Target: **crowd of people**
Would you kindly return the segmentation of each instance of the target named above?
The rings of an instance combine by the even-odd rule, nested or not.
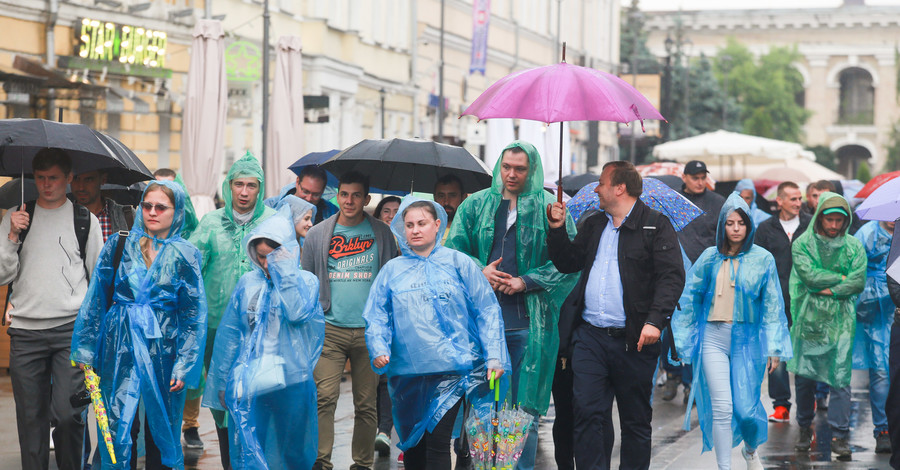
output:
[[[368,177],[352,171],[339,175],[335,205],[325,200],[327,173],[315,166],[306,167],[277,195],[264,200],[265,177],[257,159],[248,154],[233,164],[222,185],[223,206],[198,220],[179,174],[158,169],[135,210],[102,196],[103,171],[73,175],[70,157],[62,150],[44,149],[33,160],[38,199],[7,212],[0,222],[0,283],[9,284],[10,368],[23,470],[47,468],[51,430],[58,469],[137,468],[141,437],[146,469],[184,468],[183,448],[202,448],[198,420],[202,406],[212,411],[224,469],[332,469],[336,411],[342,380],[350,373],[354,411],[350,469],[372,469],[376,452],[390,454],[393,432],[406,469],[450,469],[453,451],[460,469],[470,461],[465,435],[453,441],[464,415],[491,413],[496,379],[506,403],[534,416],[516,469],[534,469],[539,425],[553,398],[556,411],[553,433],[557,468],[610,469],[616,431],[611,405],[618,403],[621,469],[651,468],[652,396],[657,369],[665,378],[660,398],[671,401],[683,385],[687,427],[695,403],[705,450],[714,450],[719,469],[731,468],[731,448],[741,443],[748,469],[762,469],[758,450],[767,440],[768,422],[789,422],[791,405],[790,372],[794,374],[798,452],[808,452],[816,440],[812,426],[816,408],[827,409],[832,453],[850,459],[850,371],[867,369],[877,452],[890,452],[898,421],[900,392],[890,387],[889,346],[900,286],[886,272],[900,251],[892,245],[894,223],[858,221],[847,202],[826,180],[809,185],[805,204],[798,184],[783,181],[777,188],[778,213],[771,215],[757,207],[753,181],[743,180],[727,198],[708,189],[706,164],[697,160],[686,164],[680,194],[705,212],[681,230],[641,200],[643,180],[630,162],[605,163],[596,188],[600,208],[574,220],[544,187],[541,157],[531,143],[514,140],[499,155],[490,187],[467,195],[465,182],[450,174],[437,180],[433,199],[383,197],[371,215],[364,210],[371,200]],[[84,371],[97,372],[106,408],[113,453],[85,438],[86,402],[71,399],[85,392]],[[760,398],[765,376],[775,411],[768,417]]]

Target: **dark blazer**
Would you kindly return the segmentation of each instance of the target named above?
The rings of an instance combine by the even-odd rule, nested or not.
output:
[[[801,210],[799,214],[800,222],[798,229],[793,233],[793,237],[789,240],[780,222],[777,214],[759,224],[754,237],[754,243],[770,252],[774,257],[784,300],[786,314],[789,327],[792,323],[790,308],[789,280],[792,267],[792,242],[807,230],[812,216]]]
[[[618,251],[618,265],[623,288],[623,301],[626,317],[626,339],[629,347],[636,347],[644,324],[651,324],[662,330],[667,326],[684,288],[685,275],[681,252],[675,231],[668,218],[646,206],[638,199],[631,213],[620,227]],[[569,240],[565,227],[548,231],[548,250],[550,259],[561,273],[572,273],[581,271],[579,282],[564,303],[560,313],[560,357],[570,357],[572,332],[583,323],[584,297],[591,268],[597,253],[601,236],[609,220],[605,212],[600,212],[585,219],[574,240]]]

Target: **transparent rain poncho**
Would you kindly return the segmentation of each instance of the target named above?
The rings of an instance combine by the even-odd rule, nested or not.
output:
[[[286,195],[276,204],[276,209],[280,209],[283,207],[288,207],[290,212],[291,220],[294,225],[299,223],[307,213],[311,211],[311,220],[314,221],[316,216],[317,210],[316,206],[296,196],[290,195]],[[303,243],[303,238],[298,235],[297,238],[301,248]]]
[[[185,184],[180,173],[177,173],[175,177],[174,181],[180,185],[185,193],[185,216],[184,225],[182,229],[182,238],[189,238],[198,225],[199,221]]]
[[[389,355],[390,363],[382,369],[373,368],[378,374],[387,374],[393,409],[394,425],[400,439],[399,448],[405,450],[416,445],[427,430],[431,431],[449,409],[463,396],[480,416],[489,416],[494,398],[487,381],[487,365],[506,371],[501,378],[501,394],[507,390],[510,367],[500,307],[490,285],[477,265],[468,256],[440,245],[447,219],[446,212],[439,204],[428,201],[435,207],[441,222],[433,251],[424,258],[415,253],[407,244],[402,213],[417,198],[410,196],[404,199],[391,225],[403,255],[388,262],[379,272],[371,289],[363,315],[366,322],[366,341],[371,361],[382,355]]]
[[[276,212],[272,209],[263,205],[263,190],[265,181],[259,161],[248,152],[232,165],[222,185],[222,195],[225,206],[205,215],[189,240],[201,253],[205,287],[209,311],[207,341],[205,346],[204,365],[208,367],[217,327],[236,284],[241,276],[253,268],[241,241],[263,220]],[[253,177],[259,180],[260,191],[251,221],[243,225],[235,223],[232,206],[231,181],[235,178]],[[227,424],[224,414],[214,410],[217,425],[224,428]]]
[[[298,264],[299,249],[289,209],[283,207],[278,214],[265,220],[245,238],[243,244],[247,257],[253,261],[254,269],[239,279],[218,329],[203,399],[204,406],[229,412],[230,459],[233,469],[310,469],[315,462],[318,442],[317,399],[313,370],[321,353],[324,337],[324,315],[318,300],[318,279],[310,273],[301,270]],[[266,257],[269,275],[265,273],[250,242],[259,238],[266,238],[282,244]]]
[[[143,224],[143,211],[139,211],[126,241],[118,270],[114,272],[112,265],[119,237],[117,233],[110,236],[101,253],[76,321],[71,350],[71,361],[92,366],[100,377],[100,387],[107,411],[118,464],[112,465],[105,450],[99,451],[103,469],[129,469],[132,446],[130,431],[139,402],[143,401],[151,434],[160,451],[162,464],[174,468],[183,468],[181,437],[182,416],[187,388],[197,386],[200,378],[207,319],[207,309],[200,269],[200,255],[197,249],[180,236],[184,215],[185,194],[179,185],[166,181],[155,182],[168,187],[176,196],[173,222],[167,239],[156,239],[146,233]],[[147,268],[139,244],[142,237],[149,237],[158,251],[153,263]],[[186,387],[178,392],[169,392],[171,380],[182,380]],[[107,304],[107,294],[113,289],[112,305]]]
[[[893,234],[889,232],[877,221],[870,221],[858,230],[854,236],[862,242],[867,258],[866,282],[864,290],[859,296],[856,307],[857,323],[853,355],[853,369],[877,369],[887,371],[888,366],[890,339],[890,330],[894,320],[894,306],[888,291],[886,269]]]
[[[732,427],[734,447],[743,440],[749,448],[755,449],[767,440],[767,416],[759,397],[768,357],[775,356],[785,360],[791,357],[791,347],[781,290],[774,260],[769,252],[753,244],[755,227],[750,226],[740,252],[732,258],[722,253],[725,249],[725,219],[738,208],[748,214],[749,208],[739,194],[733,193],[727,199],[719,215],[717,231],[717,246],[705,249],[688,273],[684,292],[679,302],[682,308],[673,314],[671,325],[676,348],[684,362],[692,364],[694,373],[690,399],[695,400],[703,438],[703,452],[712,449],[712,410],[707,380],[702,367],[702,346],[708,317],[711,311],[716,291],[716,279],[721,266],[729,257],[737,262],[737,270],[731,274],[735,284],[731,349],[731,378],[733,409]],[[689,401],[684,424],[686,430],[690,428],[691,406]]]
[[[856,299],[865,286],[867,258],[862,243],[846,233],[851,223],[848,216],[841,233],[835,239],[819,234],[816,229],[823,210],[840,206],[850,215],[849,205],[843,197],[831,192],[825,192],[820,197],[818,206],[807,230],[792,243],[793,265],[790,278],[791,311],[793,320],[791,334],[794,357],[788,363],[788,371],[813,380],[825,382],[837,389],[850,385],[853,346],[856,324]],[[816,293],[827,288],[832,290],[833,295],[821,295]]]
[[[758,227],[760,223],[761,223],[772,216],[770,214],[758,208],[757,201],[756,203],[757,194],[754,183],[751,179],[743,179],[739,181],[734,190],[739,195],[744,190],[750,189],[753,193],[752,202],[750,205],[748,213],[753,221],[754,227]]]
[[[525,300],[529,321],[529,338],[522,363],[518,391],[519,405],[529,411],[544,415],[548,409],[559,344],[558,324],[560,307],[578,280],[578,274],[560,274],[549,258],[546,239],[548,228],[546,206],[556,201],[556,197],[543,190],[544,177],[540,155],[531,143],[515,140],[502,151],[517,147],[527,152],[529,164],[528,180],[517,201],[517,264],[519,277],[526,275],[541,287],[525,293]],[[445,245],[469,255],[482,270],[487,264],[493,243],[495,216],[502,199],[503,182],[500,173],[503,158],[499,158],[494,168],[492,187],[469,195],[459,206]],[[575,234],[575,224],[567,214],[566,229],[572,239]]]

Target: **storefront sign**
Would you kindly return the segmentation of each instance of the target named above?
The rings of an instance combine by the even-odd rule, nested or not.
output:
[[[131,65],[140,65],[151,68],[164,68],[167,39],[166,32],[130,25],[119,25],[115,23],[83,18],[80,24],[80,28],[76,27],[76,55],[83,59],[95,61],[114,62]]]
[[[225,58],[227,79],[234,82],[247,81],[257,81],[261,79],[262,63],[262,55],[259,47],[252,43],[247,41],[237,41],[226,47],[225,54]]]

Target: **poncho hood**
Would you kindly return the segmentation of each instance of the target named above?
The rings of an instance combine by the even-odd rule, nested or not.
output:
[[[187,189],[182,177],[180,173],[177,173],[174,180],[181,188],[185,195],[185,202],[184,206],[185,212],[185,217],[181,232],[181,236],[184,238],[188,238],[193,232],[199,224],[199,220]]]
[[[155,186],[163,186],[169,189],[173,192],[175,198],[174,205],[174,212],[172,224],[166,239],[172,239],[176,237],[180,237],[184,226],[185,216],[185,208],[186,194],[180,185],[174,182],[165,180],[151,182],[144,191],[142,197],[142,202],[148,192],[152,190],[157,190]],[[150,238],[156,239],[147,233],[143,220],[143,210],[138,210],[137,212],[132,230],[142,236],[146,236]],[[156,240],[161,242],[162,240]]]
[[[439,248],[442,244],[443,235],[446,230],[448,219],[446,212],[442,206],[436,202],[418,198],[411,195],[403,199],[396,215],[392,221],[390,227],[398,242],[402,254],[408,256],[419,256],[409,246],[405,235],[404,211],[412,204],[416,202],[423,201],[427,202],[433,205],[439,218],[441,223],[436,235],[435,244],[429,255]]]
[[[299,245],[297,241],[290,207],[282,206],[276,214],[263,220],[254,230],[243,239],[242,244],[250,260],[254,265],[256,269],[262,270],[262,266],[259,263],[256,249],[250,245],[253,240],[262,238],[266,238],[275,241],[281,245],[276,251],[282,250],[294,253],[295,259],[299,251]]]
[[[514,148],[518,148],[524,151],[528,157],[529,168],[525,186],[519,196],[543,191],[544,175],[540,154],[534,145],[528,142],[520,140],[515,140],[504,148],[494,167],[492,184],[490,190],[495,193],[502,195],[504,186],[500,171],[502,167],[503,155],[507,150]]]
[[[234,179],[249,177],[256,178],[259,182],[259,191],[253,215],[253,219],[257,218],[263,213],[264,207],[264,196],[265,180],[262,168],[258,160],[249,151],[242,157],[233,163],[223,183],[222,190],[222,195],[225,206],[225,214],[228,219],[234,222],[233,214],[231,209],[233,197],[230,185]]]
[[[727,253],[725,225],[727,219],[735,210],[740,209],[747,215],[751,222],[747,228],[747,235],[744,240],[739,255],[748,252],[753,245],[756,227],[751,214],[750,209],[737,190],[729,195],[719,214],[716,240],[718,249],[720,253]]]
[[[819,220],[825,210],[837,207],[842,208],[848,215],[845,219],[845,221],[838,239],[842,238],[847,235],[851,222],[850,214],[851,210],[849,205],[845,198],[838,194],[831,192],[825,192],[820,195],[818,206],[810,222],[809,226],[815,229],[806,233],[813,233],[819,236],[819,238],[825,238],[818,233],[819,224]]]

